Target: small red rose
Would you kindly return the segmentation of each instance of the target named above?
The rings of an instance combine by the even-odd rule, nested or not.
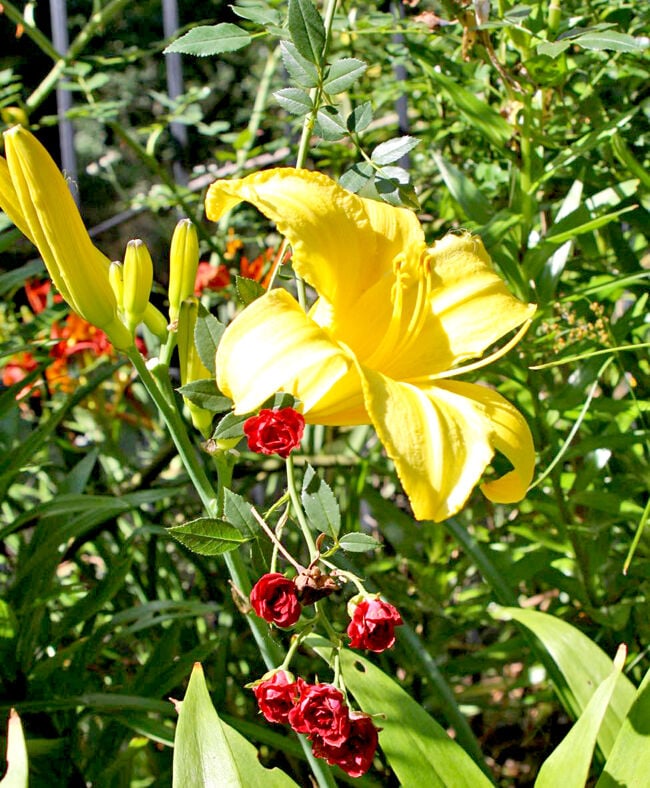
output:
[[[358,777],[364,774],[371,766],[378,743],[378,731],[369,716],[360,712],[350,712],[349,718],[350,723],[348,736],[340,746],[334,746],[315,736],[313,742],[313,754],[317,757],[325,759],[329,765],[337,765],[352,777]]]
[[[395,641],[394,627],[404,624],[402,618],[394,606],[375,597],[366,597],[357,602],[353,600],[349,608],[351,612],[351,620],[346,632],[351,639],[350,644],[351,648],[365,649],[379,653],[391,647]]]
[[[281,627],[289,627],[297,622],[301,614],[301,605],[298,599],[296,587],[294,581],[279,573],[269,573],[262,576],[251,590],[250,599],[251,604],[256,614],[268,622]]]
[[[292,408],[283,408],[278,410],[264,409],[257,415],[246,420],[243,427],[244,433],[248,440],[248,446],[254,452],[266,454],[277,454],[286,459],[294,448],[299,446],[303,436],[305,421],[303,416]]]
[[[293,709],[289,712],[288,719],[290,725],[296,732],[306,734],[309,739],[317,737],[324,742],[336,746],[341,745],[348,737],[350,724],[349,719],[349,711],[342,692],[332,685],[324,683],[311,685],[305,683],[302,687],[299,699]]]
[[[267,720],[274,723],[287,723],[289,713],[294,706],[300,693],[300,684],[296,682],[291,674],[283,670],[277,670],[254,686],[253,691],[260,710]]]

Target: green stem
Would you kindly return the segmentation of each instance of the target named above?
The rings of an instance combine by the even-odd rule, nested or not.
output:
[[[296,484],[294,464],[292,454],[286,458],[286,463],[287,485],[290,498],[304,538],[308,546],[310,557],[310,561],[314,561],[318,557],[319,553],[317,549],[299,497]]]

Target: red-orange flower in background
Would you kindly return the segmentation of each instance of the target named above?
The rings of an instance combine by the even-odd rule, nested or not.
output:
[[[215,266],[206,261],[199,262],[195,283],[194,292],[196,296],[200,296],[205,290],[218,290],[227,286],[230,282],[230,274],[228,268],[222,264]]]
[[[31,353],[27,351],[23,351],[11,357],[2,369],[2,382],[3,386],[9,387],[25,379],[29,373],[35,370],[39,365]],[[22,399],[28,395],[36,396],[40,396],[40,392],[37,387],[39,383],[32,383],[23,387],[16,395],[16,400]]]
[[[52,288],[52,284],[50,280],[31,279],[26,281],[24,287],[27,298],[31,308],[35,314],[39,314],[44,311],[47,305],[48,295]],[[61,303],[63,300],[60,294],[56,293],[53,296],[53,303]]]

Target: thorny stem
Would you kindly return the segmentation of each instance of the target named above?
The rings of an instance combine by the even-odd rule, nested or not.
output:
[[[317,559],[319,552],[316,546],[308,523],[303,510],[297,490],[294,469],[293,458],[290,454],[286,459],[286,464],[287,484],[290,497],[293,507],[306,543],[307,543],[311,562]]]

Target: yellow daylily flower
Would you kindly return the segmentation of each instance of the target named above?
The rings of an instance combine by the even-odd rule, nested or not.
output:
[[[227,327],[217,352],[217,383],[222,392],[234,400],[236,414],[252,412],[277,391],[287,391],[303,402],[306,422],[332,425],[373,424],[397,471],[417,519],[441,521],[461,509],[497,450],[506,456],[514,468],[505,475],[482,485],[483,494],[495,502],[515,502],[524,496],[533,474],[534,448],[530,431],[522,415],[498,393],[484,386],[452,379],[458,374],[484,365],[507,351],[523,334],[536,307],[517,300],[496,273],[480,239],[467,234],[447,236],[428,248],[418,219],[411,211],[352,195],[323,174],[287,168],[264,171],[238,180],[214,182],[205,200],[208,219],[215,220],[242,201],[250,202],[272,221],[292,245],[294,269],[319,295],[307,315],[286,289],[272,289],[250,305]],[[518,327],[518,334],[500,351],[470,364],[501,338]]]
[[[0,157],[0,207],[18,228],[38,249],[55,285],[65,300],[78,315],[105,332],[115,347],[124,348],[133,345],[133,337],[118,317],[116,298],[109,281],[109,260],[92,244],[64,178],[48,152],[30,132],[18,125],[4,133],[6,160]]]

